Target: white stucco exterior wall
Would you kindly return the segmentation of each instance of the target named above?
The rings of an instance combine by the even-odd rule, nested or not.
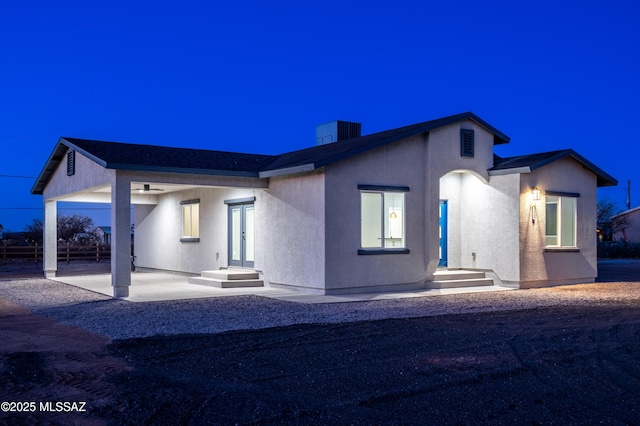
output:
[[[440,181],[440,198],[448,201],[448,269],[475,269],[495,272],[500,280],[510,282],[519,280],[519,175],[491,176],[489,183],[485,183],[472,174],[455,172],[445,175]]]
[[[487,171],[493,164],[493,134],[471,121],[465,121],[434,130],[427,135],[418,136],[367,152],[358,156],[326,167],[326,222],[327,226],[326,249],[326,281],[327,293],[387,290],[424,287],[431,278],[438,265],[438,214],[440,195],[440,178],[450,172],[457,170],[468,170],[486,181],[488,177]],[[411,190],[405,194],[406,248],[410,249],[410,254],[358,255],[357,251],[360,245],[360,192],[357,184],[408,186]],[[475,138],[475,154],[473,158],[463,158],[460,154],[460,129],[473,129]],[[513,221],[517,224],[517,207]]]
[[[425,210],[427,214],[426,221],[426,229],[433,230],[427,241],[426,253],[430,253],[427,274],[431,278],[438,265],[439,241],[438,237],[439,219],[439,205],[440,199],[447,198],[440,195],[441,185],[441,178],[452,172],[459,171],[469,174],[471,179],[476,179],[479,183],[488,182],[489,178],[487,170],[493,166],[493,134],[474,122],[468,120],[434,130],[430,132],[427,149]],[[458,202],[453,202],[449,225],[453,225],[453,235],[454,241],[461,241],[463,228],[456,228],[456,220],[464,221],[463,215],[465,211],[473,212],[474,207]],[[473,158],[460,157],[460,129],[469,129],[474,130],[475,150]],[[453,247],[453,252],[449,251],[453,258],[453,265],[463,265],[463,256],[471,256],[469,248],[463,248],[461,244],[459,248]],[[445,190],[451,191],[456,190],[463,197],[463,181],[456,182],[445,179]],[[448,249],[452,250],[452,244]]]
[[[596,221],[597,187],[596,176],[573,159],[566,158],[552,163],[530,173],[521,175],[521,197],[520,227],[521,239],[521,268],[520,287],[525,288],[577,283],[593,282],[597,274],[597,246]],[[577,200],[577,251],[567,250],[553,250],[545,249],[545,196],[539,201],[531,201],[530,192],[533,187],[548,191],[579,193]],[[532,222],[532,205],[536,206],[537,218],[536,223]]]
[[[478,249],[477,268],[487,270],[492,269],[503,283],[514,283],[518,280],[521,266],[519,253],[520,243],[520,218],[519,211],[520,189],[520,174],[494,176],[490,178],[487,196],[484,200],[484,216],[490,223],[486,228],[482,238],[475,243]]]
[[[104,169],[91,160],[76,152],[75,157],[75,173],[67,177],[66,162],[66,151],[63,160],[53,173],[43,191],[44,217],[44,257],[43,268],[45,277],[50,278],[55,277],[57,270],[57,201],[64,198],[70,194],[79,193],[91,188],[108,187],[115,181],[116,176],[114,171]],[[110,201],[109,195],[105,194],[106,203]]]
[[[228,207],[223,201],[250,197],[256,197],[255,207],[256,211],[256,269],[260,269],[260,254],[262,249],[259,243],[264,238],[261,233],[264,211],[262,203],[257,200],[262,190],[237,188],[208,188],[202,187],[183,191],[174,192],[158,196],[158,205],[136,205],[134,209],[136,266],[144,268],[175,271],[194,274],[198,274],[205,270],[213,270],[228,266],[227,254],[228,250]],[[200,199],[200,221],[199,242],[180,242],[183,236],[182,223],[182,206],[179,202],[193,199]]]
[[[327,293],[343,293],[369,291],[379,291],[396,288],[424,288],[426,277],[426,258],[424,248],[425,226],[424,204],[425,182],[425,154],[426,138],[422,135],[366,152],[358,156],[326,167],[326,283]],[[357,255],[361,242],[361,194],[358,184],[398,186],[407,186],[411,189],[405,193],[405,247],[410,250],[410,254]]]
[[[274,177],[270,179],[269,190],[262,193],[260,198],[264,214],[258,226],[264,234],[258,246],[265,274],[265,278],[269,285],[279,287],[304,288],[306,291],[324,293],[325,275],[325,176],[322,170],[313,173],[282,177]]]
[[[71,176],[67,176],[66,163],[66,153],[63,161],[54,172],[43,191],[43,198],[45,202],[69,197],[70,195],[93,188],[110,186],[115,180],[115,171],[106,169],[97,164],[76,151],[75,158],[75,174]],[[109,203],[111,199],[107,195],[103,201]]]

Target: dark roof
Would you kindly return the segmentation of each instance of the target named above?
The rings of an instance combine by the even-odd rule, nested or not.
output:
[[[597,186],[614,186],[618,183],[616,179],[609,175],[572,149],[567,149],[563,150],[553,151],[548,152],[504,158],[494,155],[494,167],[489,170],[489,173],[495,175],[502,174],[528,172],[535,170],[546,165],[564,158],[571,157],[580,163],[586,168],[597,175]]]
[[[70,138],[63,138],[63,143],[95,161],[107,169],[122,169],[198,173],[212,174],[216,172],[229,172],[235,176],[239,173],[257,177],[258,172],[274,160],[276,156],[195,149],[166,147],[149,145],[142,145],[113,142],[107,142]]]
[[[53,173],[61,162],[68,148],[75,150],[105,168],[112,169],[180,173],[251,177],[259,178],[259,171],[275,160],[278,156],[239,153],[209,150],[167,147],[80,139],[63,137],[58,142],[32,189],[32,194],[41,194]]]
[[[471,112],[464,113],[325,145],[318,146],[278,155],[264,155],[195,149],[163,147],[159,146],[97,141],[64,137],[60,139],[32,188],[32,194],[42,194],[47,183],[61,162],[68,148],[75,150],[105,168],[112,169],[218,175],[248,177],[267,177],[282,174],[313,170],[387,144],[406,138],[428,132],[433,129],[465,120],[472,120],[494,134],[494,144],[508,143],[510,138]]]
[[[440,127],[468,119],[474,121],[494,134],[494,144],[508,143],[510,138],[472,113],[464,113],[412,125],[372,134],[342,141],[300,150],[283,154],[262,171],[261,176],[266,177],[276,175],[273,171],[307,167],[299,171],[316,169],[324,166],[390,143],[427,132]]]

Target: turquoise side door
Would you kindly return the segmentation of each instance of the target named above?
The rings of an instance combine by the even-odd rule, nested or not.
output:
[[[439,262],[438,267],[447,267],[447,205],[447,200],[440,200],[439,207]]]

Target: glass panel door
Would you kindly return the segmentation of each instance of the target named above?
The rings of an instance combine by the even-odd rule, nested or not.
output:
[[[241,221],[242,206],[230,206],[230,256],[230,264],[232,265],[241,266],[242,256],[241,258],[242,248],[242,219]]]
[[[254,260],[255,244],[255,229],[254,227],[255,209],[253,205],[244,205],[245,231],[245,243],[244,247],[245,251],[244,256],[244,260],[246,264],[250,263],[252,267]]]
[[[229,223],[228,230],[229,240],[228,244],[229,248],[229,266],[254,267],[255,247],[255,209],[253,204],[229,205]]]

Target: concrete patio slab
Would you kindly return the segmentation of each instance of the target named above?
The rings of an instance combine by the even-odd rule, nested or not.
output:
[[[129,289],[129,296],[121,299],[133,302],[150,302],[231,296],[250,295],[257,295],[268,290],[273,293],[279,293],[278,290],[263,288],[244,288],[222,289],[213,287],[203,286],[188,283],[188,276],[176,274],[156,272],[132,272],[131,277],[131,285]],[[57,277],[53,280],[109,296],[113,296],[113,291],[110,274],[101,274],[97,275],[73,276]]]
[[[133,302],[150,302],[234,296],[253,295],[300,303],[336,303],[370,301],[390,299],[411,298],[457,294],[515,290],[512,288],[497,286],[477,287],[446,289],[428,289],[417,291],[336,295],[316,295],[267,287],[237,288],[220,288],[188,284],[188,276],[161,272],[133,272],[131,276],[132,282],[129,291],[129,296],[122,299]],[[109,296],[113,295],[110,273],[93,275],[71,276],[57,277],[53,280]]]

